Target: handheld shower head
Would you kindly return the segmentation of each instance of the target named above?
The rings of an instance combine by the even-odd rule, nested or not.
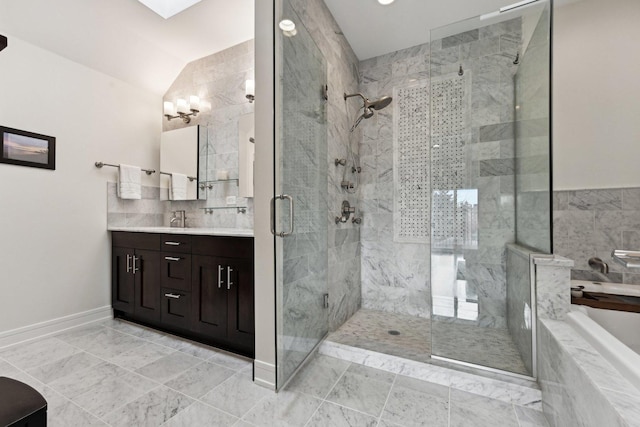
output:
[[[371,118],[374,114],[374,110],[380,110],[388,106],[392,101],[392,97],[388,96],[384,96],[375,100],[371,101],[363,95],[361,93],[349,94],[344,93],[344,99],[357,96],[361,97],[363,101],[363,107],[362,105],[363,112],[358,118],[355,122],[350,131],[353,132],[363,119]]]

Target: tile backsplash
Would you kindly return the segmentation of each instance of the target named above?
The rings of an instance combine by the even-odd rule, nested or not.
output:
[[[640,250],[640,188],[620,188],[616,189],[592,189],[568,191],[555,191],[553,203],[553,239],[554,253],[575,260],[575,266],[572,272],[572,279],[602,281],[630,284],[640,284],[640,269],[626,268],[612,260],[611,252],[615,249]],[[609,265],[609,273],[605,275],[590,268],[587,261],[592,257],[599,257]]]
[[[117,197],[116,190],[116,183],[107,182],[107,226],[169,226],[169,220],[173,211],[180,210],[186,210],[186,227],[226,228],[253,229],[253,198],[243,199],[243,206],[247,206],[246,214],[238,213],[234,206],[227,209],[217,209],[210,213],[205,213],[206,201],[163,201],[159,199],[160,191],[159,187],[142,186],[142,200],[123,200]]]

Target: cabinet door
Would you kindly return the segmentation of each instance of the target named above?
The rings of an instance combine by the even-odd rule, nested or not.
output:
[[[143,250],[136,250],[135,255],[134,272],[136,293],[135,300],[135,315],[142,319],[156,321],[160,319],[160,256],[160,252]]]
[[[228,310],[228,323],[227,334],[228,340],[234,344],[237,348],[253,354],[254,348],[254,332],[255,328],[254,313],[254,270],[252,260],[232,259],[225,260],[227,268]]]
[[[134,313],[134,276],[131,269],[134,250],[129,248],[113,247],[112,254],[112,305],[114,309],[122,311],[126,313]]]
[[[193,330],[213,338],[217,337],[222,338],[226,337],[228,312],[228,293],[226,283],[226,266],[223,259],[216,257],[193,255],[192,260],[192,291],[194,320],[193,321]]]

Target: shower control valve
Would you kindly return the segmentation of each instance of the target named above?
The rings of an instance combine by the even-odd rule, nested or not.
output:
[[[356,208],[351,206],[349,202],[346,200],[342,202],[341,211],[341,215],[340,217],[336,217],[335,220],[336,224],[341,223],[339,222],[345,223],[348,221],[351,216],[351,214],[355,214],[355,210]]]

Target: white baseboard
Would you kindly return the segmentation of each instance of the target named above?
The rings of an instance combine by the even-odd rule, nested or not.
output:
[[[50,320],[3,332],[0,332],[0,348],[5,347],[43,337],[61,332],[65,330],[73,328],[94,322],[112,318],[113,314],[111,306],[105,306],[100,308],[90,310]]]
[[[254,383],[261,386],[275,391],[276,387],[276,372],[275,365],[270,363],[264,362],[258,360],[254,360]]]

